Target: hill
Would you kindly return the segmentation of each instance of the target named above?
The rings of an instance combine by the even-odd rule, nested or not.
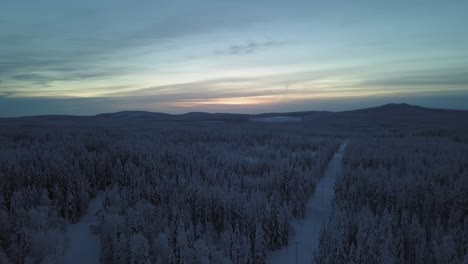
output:
[[[311,111],[253,114],[190,112],[183,114],[172,114],[143,111],[124,111],[113,113],[105,113],[92,116],[76,116],[58,115],[34,116],[15,118],[1,118],[2,122],[36,124],[47,123],[74,124],[78,125],[84,123],[97,121],[101,124],[118,123],[130,123],[179,122],[195,122],[234,123],[244,122],[267,123],[278,123],[295,121],[293,125],[298,123],[326,127],[345,127],[349,128],[374,126],[383,127],[412,127],[463,128],[468,129],[468,110],[439,109],[429,108],[406,104],[399,104],[391,103],[385,105],[348,111],[333,112],[323,111]]]

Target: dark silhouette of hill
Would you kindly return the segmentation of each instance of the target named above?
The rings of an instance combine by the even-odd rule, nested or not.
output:
[[[39,124],[43,122],[52,123],[69,123],[78,124],[90,122],[97,122],[101,124],[116,123],[137,123],[142,122],[146,123],[159,122],[247,122],[258,121],[262,119],[275,120],[285,120],[289,117],[299,120],[310,125],[318,126],[337,127],[364,127],[371,126],[394,127],[410,127],[417,126],[430,127],[435,126],[441,128],[468,128],[468,110],[434,109],[401,103],[401,104],[390,103],[385,105],[348,111],[333,112],[325,111],[310,111],[252,114],[217,113],[195,112],[191,112],[183,114],[171,114],[155,112],[141,111],[124,111],[113,113],[106,113],[90,116],[50,115],[22,117],[16,118],[2,118],[1,121],[7,121],[11,123],[20,122],[35,123]]]
[[[345,125],[356,124],[354,125],[364,124],[371,124],[385,126],[400,126],[404,127],[418,125],[433,126],[442,126],[446,125],[451,127],[465,125],[461,122],[468,120],[468,111],[464,110],[437,109],[405,104],[393,104],[393,103],[376,107],[361,109],[351,111],[335,112],[329,121]]]
[[[156,112],[142,111],[119,111],[121,112],[99,114],[94,117],[99,118],[103,118],[119,120],[124,119],[128,119],[149,120],[171,120],[173,116],[169,114]]]

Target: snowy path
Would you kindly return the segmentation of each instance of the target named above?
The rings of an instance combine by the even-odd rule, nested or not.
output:
[[[66,234],[68,241],[68,247],[65,252],[64,263],[69,264],[73,264],[75,263],[80,264],[84,263],[89,264],[96,264],[100,262],[100,247],[99,236],[92,234],[90,227],[98,222],[98,218],[96,214],[102,205],[103,194],[101,194],[90,201],[87,213],[81,217],[77,223],[69,225]]]
[[[333,187],[337,176],[341,173],[342,163],[342,155],[347,143],[345,141],[329,163],[328,167],[324,174],[324,177],[318,182],[315,194],[309,201],[306,208],[305,217],[294,221],[293,224],[296,235],[289,240],[289,245],[278,250],[269,253],[267,263],[272,264],[283,264],[294,263],[302,264],[304,263],[311,264],[313,259],[313,254],[318,245],[320,233],[323,223],[328,220],[331,209],[331,203],[334,193]],[[296,260],[296,253],[297,255],[297,263]]]

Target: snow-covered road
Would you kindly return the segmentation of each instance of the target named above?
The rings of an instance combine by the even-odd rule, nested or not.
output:
[[[102,206],[103,195],[101,194],[91,200],[86,214],[82,216],[77,223],[69,225],[66,234],[68,242],[68,246],[65,252],[64,263],[69,264],[80,264],[84,263],[89,264],[98,264],[100,261],[100,245],[99,236],[91,233],[91,226],[97,224],[98,218],[96,214]]]
[[[305,218],[294,221],[293,224],[296,235],[290,239],[288,246],[282,248],[278,250],[269,253],[267,263],[272,264],[286,264],[290,263],[307,264],[311,264],[313,259],[313,254],[318,245],[320,233],[322,226],[328,219],[331,209],[331,203],[334,193],[333,187],[337,176],[341,173],[342,165],[342,155],[347,144],[345,141],[341,146],[330,162],[324,174],[324,177],[317,183],[317,187],[315,193],[306,206]]]

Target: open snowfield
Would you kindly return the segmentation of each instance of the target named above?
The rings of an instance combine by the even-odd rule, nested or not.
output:
[[[295,122],[302,121],[302,118],[289,116],[274,116],[272,117],[256,118],[252,118],[251,121],[260,122]]]
[[[68,247],[65,252],[64,263],[69,264],[79,264],[83,263],[90,264],[100,263],[100,247],[99,236],[92,234],[90,227],[98,223],[98,219],[97,212],[101,209],[103,196],[101,194],[90,201],[87,213],[76,223],[69,225],[66,235],[68,242]]]
[[[314,253],[318,247],[320,232],[324,223],[329,217],[331,209],[331,202],[334,194],[333,187],[336,179],[341,172],[342,168],[342,158],[343,152],[346,147],[346,143],[343,143],[338,151],[330,162],[322,180],[317,184],[317,188],[313,196],[307,204],[305,216],[304,218],[293,222],[293,226],[295,231],[295,236],[292,237],[287,246],[268,254],[267,263],[272,264],[282,264],[289,263],[308,264],[312,263]]]

